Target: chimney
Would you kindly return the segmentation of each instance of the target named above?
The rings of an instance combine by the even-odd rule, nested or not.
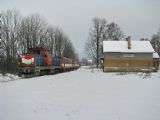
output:
[[[131,49],[131,36],[128,36],[127,41],[128,39],[128,49]]]

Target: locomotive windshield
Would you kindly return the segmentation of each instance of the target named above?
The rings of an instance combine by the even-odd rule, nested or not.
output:
[[[40,51],[36,50],[30,50],[29,48],[28,53],[31,54],[36,54],[40,55]]]

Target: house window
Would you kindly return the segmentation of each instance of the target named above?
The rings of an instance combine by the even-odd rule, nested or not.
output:
[[[125,53],[124,52],[123,57],[128,58],[133,58],[134,56],[134,54],[132,53]]]

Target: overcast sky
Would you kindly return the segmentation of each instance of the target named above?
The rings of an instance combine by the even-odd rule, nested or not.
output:
[[[34,13],[38,13],[45,17],[48,22],[53,25],[56,25],[62,28],[64,32],[68,35],[76,49],[77,52],[81,55],[83,54],[85,43],[88,37],[88,33],[91,26],[91,22],[94,17],[106,18],[107,22],[113,22],[113,21],[119,25],[126,36],[130,35],[134,39],[139,39],[143,37],[146,38],[157,32],[160,27],[160,0],[0,0],[0,10],[14,9],[18,9],[23,16],[28,15]]]

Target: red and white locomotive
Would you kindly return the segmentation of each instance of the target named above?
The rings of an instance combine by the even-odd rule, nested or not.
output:
[[[48,51],[48,50],[42,47],[38,47],[34,48],[29,48],[30,53],[25,53],[21,55],[18,62],[19,62],[19,75],[29,76],[34,75],[39,76],[37,75],[51,74],[59,72],[69,71],[71,70],[78,69],[80,65],[79,64],[78,62],[73,60],[74,59],[64,57],[60,57],[52,56]]]

